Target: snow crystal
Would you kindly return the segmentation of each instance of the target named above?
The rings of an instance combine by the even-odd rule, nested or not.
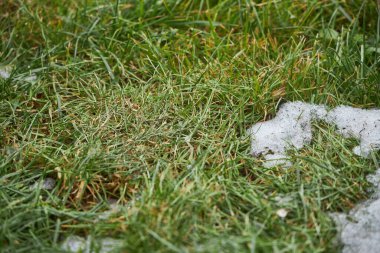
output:
[[[122,240],[115,239],[111,238],[106,238],[101,240],[101,244],[99,253],[101,253],[116,252],[114,251],[121,252],[116,250],[119,249],[121,249],[123,245]]]
[[[282,106],[277,113],[276,117],[271,120],[264,122],[260,122],[252,126],[248,131],[251,136],[251,154],[256,157],[263,156],[266,161],[262,165],[267,168],[277,166],[288,167],[292,165],[286,153],[290,148],[300,149],[312,141],[312,121],[319,120],[336,125],[337,131],[345,137],[352,137],[360,140],[360,145],[354,148],[353,152],[358,155],[365,157],[369,155],[371,151],[380,149],[380,110],[369,110],[354,108],[346,106],[340,106],[328,112],[325,106],[321,105],[317,105],[300,102],[288,102]]]
[[[380,168],[373,174],[368,175],[366,179],[367,179],[367,181],[371,183],[376,187],[378,188],[378,189],[377,193],[378,191],[380,194]]]
[[[70,236],[62,243],[61,247],[63,250],[71,252],[75,252],[84,251],[86,248],[86,239],[78,236]]]

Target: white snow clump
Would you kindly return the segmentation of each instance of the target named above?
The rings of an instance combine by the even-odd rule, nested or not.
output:
[[[339,106],[328,113],[326,121],[336,125],[340,134],[347,138],[354,138],[360,140],[360,145],[354,148],[353,151],[356,155],[364,157],[368,157],[372,149],[373,150],[380,150],[380,110],[369,110],[354,108],[347,106]]]
[[[366,157],[370,154],[371,150],[380,150],[380,110],[369,110],[354,108],[346,106],[340,106],[330,111],[323,105],[318,105],[301,102],[289,102],[282,105],[274,119],[264,122],[260,122],[252,126],[248,131],[251,136],[251,154],[256,157],[262,155],[266,161],[262,165],[267,168],[275,166],[289,167],[292,165],[286,153],[290,148],[301,149],[306,144],[310,143],[312,139],[312,121],[318,120],[336,125],[337,131],[345,137],[350,137],[358,139],[361,144],[353,149],[354,153],[361,156]]]
[[[82,252],[91,253],[103,253],[120,252],[123,245],[122,240],[115,239],[111,238],[96,239],[96,240],[89,236],[85,238],[78,236],[73,235],[66,238],[66,239],[61,245],[62,250],[69,252],[76,253]]]
[[[10,76],[11,75],[10,72],[11,71],[9,67],[8,66],[0,68],[0,77],[3,79],[8,79]]]
[[[286,150],[293,148],[299,149],[312,140],[312,132],[311,121],[325,118],[327,113],[326,108],[323,106],[309,104],[301,102],[290,102],[282,105],[274,119],[264,122],[260,122],[254,125],[248,130],[251,135],[251,154],[256,157],[262,155],[263,155],[266,161],[263,165],[268,168],[278,165],[282,165],[282,167],[287,167],[292,166],[286,154]]]
[[[377,190],[370,200],[358,205],[347,215],[343,213],[331,214],[337,224],[341,241],[343,245],[343,253],[355,253],[360,252],[371,253],[375,253],[379,252],[380,228],[380,175],[380,167],[376,172],[367,179],[374,184]]]

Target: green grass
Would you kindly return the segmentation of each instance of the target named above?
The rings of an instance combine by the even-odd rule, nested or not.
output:
[[[349,210],[359,201],[368,197],[366,175],[379,166],[379,152],[367,160],[356,157],[351,150],[356,140],[346,140],[334,133],[333,127],[315,123],[314,142],[302,150],[291,152],[293,167],[289,169],[262,169],[261,160],[249,156],[250,142],[245,130],[256,122],[272,118],[280,101],[300,100],[334,106],[344,104],[364,108],[380,107],[380,24],[379,12],[375,1],[312,0],[304,1],[189,0],[137,1],[67,1],[8,0],[0,2],[0,66],[13,66],[11,78],[0,80],[0,252],[58,252],[60,241],[70,234],[120,238],[125,241],[125,252],[338,252],[340,247],[335,238],[336,228],[328,213]],[[95,221],[98,214],[108,208],[107,199],[115,199],[129,207],[106,220]],[[52,191],[30,190],[30,185],[47,177],[55,178],[58,184]],[[275,201],[277,196],[292,196],[291,201],[284,206]],[[284,220],[276,216],[278,208],[285,208],[290,212]],[[22,79],[32,74],[38,77],[34,83]]]

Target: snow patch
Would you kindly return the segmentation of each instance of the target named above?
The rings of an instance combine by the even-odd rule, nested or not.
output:
[[[326,121],[337,126],[338,132],[347,138],[354,138],[360,140],[360,145],[354,148],[353,151],[355,154],[364,157],[368,157],[372,149],[373,150],[380,150],[380,110],[369,110],[354,108],[347,106],[339,106],[328,113]]]
[[[354,253],[358,252],[375,253],[379,252],[380,232],[380,198],[379,200],[380,192],[380,167],[376,172],[367,179],[375,185],[375,193],[373,198],[357,206],[347,215],[340,213],[331,215],[338,226],[338,230],[340,233],[340,238],[343,245],[343,253]]]
[[[267,168],[275,166],[289,167],[292,165],[286,153],[290,148],[300,149],[311,142],[312,138],[312,121],[319,120],[336,125],[338,132],[347,138],[350,137],[358,139],[361,144],[353,149],[354,153],[367,158],[371,151],[380,149],[380,110],[369,110],[354,108],[346,106],[340,106],[328,112],[326,107],[322,105],[317,105],[301,102],[288,102],[281,106],[274,119],[264,122],[260,122],[252,126],[248,131],[251,136],[251,154],[256,157],[263,156],[266,161],[262,165]]]
[[[262,155],[268,161],[263,164],[266,168],[278,165],[285,165],[285,167],[291,166],[291,162],[287,160],[289,158],[286,154],[286,150],[293,148],[300,149],[306,144],[311,142],[312,138],[312,129],[311,124],[312,120],[318,120],[326,117],[327,111],[325,107],[301,102],[289,102],[281,106],[275,118],[265,122],[260,122],[254,125],[248,130],[251,135],[251,154],[256,157]]]

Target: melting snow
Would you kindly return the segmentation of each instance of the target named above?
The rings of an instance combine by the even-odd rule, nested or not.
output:
[[[291,163],[286,153],[291,148],[299,149],[312,141],[312,121],[321,120],[336,125],[339,133],[346,137],[352,137],[360,140],[360,145],[354,148],[353,153],[366,157],[370,154],[371,150],[376,150],[380,149],[380,110],[369,110],[354,108],[346,106],[340,106],[328,112],[325,106],[321,105],[317,105],[300,102],[288,102],[282,106],[277,113],[276,117],[271,120],[264,122],[260,122],[252,126],[248,131],[251,135],[251,152],[253,156],[258,156],[262,155],[266,161],[262,165],[267,168],[279,165],[283,167],[290,167]]]

